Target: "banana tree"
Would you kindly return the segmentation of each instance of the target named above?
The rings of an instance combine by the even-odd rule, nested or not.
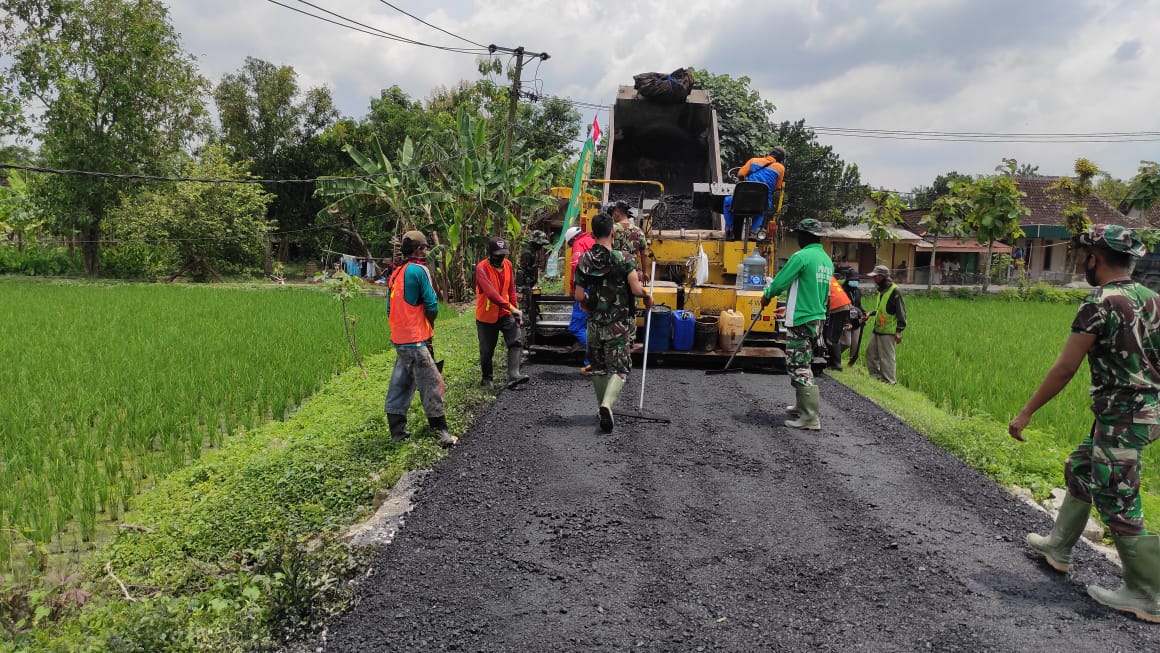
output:
[[[456,152],[435,147],[432,184],[442,190],[441,201],[431,204],[435,229],[446,236],[444,246],[433,248],[431,255],[440,263],[432,269],[438,283],[451,301],[461,301],[469,297],[474,286],[472,277],[475,263],[485,256],[485,244],[490,237],[505,236],[511,241],[522,232],[522,218],[555,201],[546,192],[557,159],[540,160],[527,153],[513,155],[509,164],[504,165],[502,149],[497,147],[498,139],[489,138],[487,121],[462,110],[457,116]]]
[[[6,235],[15,240],[19,251],[23,251],[26,234],[39,230],[44,221],[35,209],[29,191],[27,182],[19,171],[10,171],[7,178],[7,185],[0,185],[0,234]]]

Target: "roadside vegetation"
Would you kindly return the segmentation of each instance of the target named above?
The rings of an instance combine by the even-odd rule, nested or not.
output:
[[[309,634],[322,620],[345,606],[351,577],[359,570],[360,554],[343,544],[338,534],[368,514],[377,491],[389,489],[406,470],[429,467],[443,455],[427,428],[418,403],[411,413],[412,440],[392,444],[381,409],[394,352],[383,349],[387,330],[379,321],[382,298],[365,298],[353,304],[367,320],[359,323],[360,343],[370,380],[353,364],[343,335],[340,310],[324,292],[183,287],[91,286],[72,287],[36,283],[37,293],[63,293],[51,306],[72,303],[102,311],[121,293],[139,302],[122,309],[127,316],[149,317],[148,302],[185,310],[179,317],[186,343],[161,338],[188,359],[228,360],[268,381],[289,373],[299,358],[319,372],[302,386],[302,398],[338,369],[343,369],[283,421],[260,422],[292,407],[295,392],[270,389],[269,409],[250,410],[259,425],[239,424],[237,434],[220,437],[195,460],[163,477],[149,478],[150,487],[133,496],[104,543],[94,551],[46,566],[36,576],[4,574],[0,589],[0,650],[188,651],[271,650]],[[446,311],[438,325],[437,354],[446,361],[450,430],[460,435],[492,396],[478,389],[473,316]],[[196,408],[262,383],[227,376],[181,380],[173,395],[192,400]],[[293,323],[285,329],[304,334],[304,340],[274,345],[250,332],[247,306],[258,305],[254,320],[277,333],[282,328],[269,322]],[[172,335],[170,327],[151,328],[147,320],[117,327],[145,342],[152,331]],[[129,450],[107,449],[96,465],[135,459]],[[183,465],[191,454],[187,431],[175,430]],[[219,331],[197,328],[199,313],[224,325]],[[178,356],[160,355],[167,363],[152,365],[172,373]],[[207,360],[177,370],[214,369],[217,363]],[[12,294],[31,285],[4,283],[0,291]],[[144,368],[149,355],[123,352]],[[116,387],[114,379],[99,377],[92,384]],[[161,468],[178,462],[163,450]],[[157,402],[167,401],[160,391],[148,396]],[[5,394],[4,411],[16,399]]]
[[[1090,429],[1092,417],[1088,392],[1090,377],[1086,361],[1057,399],[1039,410],[1026,432],[1028,441],[1022,444],[1007,436],[1007,424],[1037,387],[1066,341],[1078,301],[1087,291],[1064,291],[1034,286],[1025,294],[1013,289],[996,297],[975,296],[967,289],[950,298],[939,292],[906,297],[908,324],[905,340],[898,348],[898,385],[892,387],[869,378],[863,363],[832,376],[859,392],[998,482],[1028,488],[1041,500],[1055,487],[1063,487],[1063,461]],[[1160,448],[1145,449],[1142,485],[1145,514],[1160,520]]]

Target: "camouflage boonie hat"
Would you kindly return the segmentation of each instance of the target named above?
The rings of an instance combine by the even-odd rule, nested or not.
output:
[[[823,229],[821,224],[817,219],[808,218],[800,221],[795,230],[804,232],[819,236],[823,235]]]
[[[528,243],[544,246],[550,244],[550,240],[545,232],[541,230],[535,230],[529,235]]]
[[[1095,225],[1086,232],[1078,234],[1072,238],[1073,243],[1081,247],[1103,247],[1115,251],[1125,253],[1132,257],[1139,258],[1146,254],[1146,249],[1144,245],[1135,235],[1133,230],[1119,225]]]

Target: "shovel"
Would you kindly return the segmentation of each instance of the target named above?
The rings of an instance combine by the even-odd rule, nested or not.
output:
[[[742,347],[745,340],[749,335],[761,317],[761,311],[758,311],[755,315],[753,320],[736,346],[731,356],[722,370],[707,370],[705,375],[719,375],[733,373],[740,373],[744,370],[740,368],[729,369],[731,364]]]
[[[645,385],[647,374],[648,347],[651,330],[651,320],[652,310],[650,309],[646,314],[645,346],[642,356],[642,380],[637,410],[625,409],[613,409],[613,415],[663,423],[671,423],[671,419],[660,415],[643,412]],[[655,288],[655,276],[656,264],[654,260],[651,267],[650,284],[650,296]]]

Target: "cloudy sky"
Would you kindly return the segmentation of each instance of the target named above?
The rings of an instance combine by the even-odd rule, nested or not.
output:
[[[1160,0],[781,0],[770,2],[664,0],[390,0],[309,0],[315,6],[401,36],[446,46],[474,47],[422,24],[389,5],[472,41],[549,53],[550,59],[525,71],[524,80],[535,79],[545,93],[608,105],[619,84],[631,84],[633,74],[690,66],[752,79],[753,87],[778,107],[775,120],[804,120],[812,126],[899,131],[1082,134],[1114,132],[1160,132],[1160,58]],[[188,50],[197,55],[205,75],[215,82],[251,56],[294,67],[304,85],[329,85],[343,114],[362,117],[379,89],[397,84],[415,98],[425,98],[433,88],[476,77],[474,56],[391,41],[328,24],[264,0],[171,0],[172,19]],[[864,180],[876,186],[907,190],[951,169],[970,174],[989,172],[1006,156],[1039,166],[1041,174],[1069,174],[1075,157],[1086,156],[1120,179],[1133,177],[1141,159],[1160,160],[1160,136],[1149,142],[989,143],[825,136],[820,139],[861,169]],[[277,1],[313,13],[323,13],[296,0]]]

